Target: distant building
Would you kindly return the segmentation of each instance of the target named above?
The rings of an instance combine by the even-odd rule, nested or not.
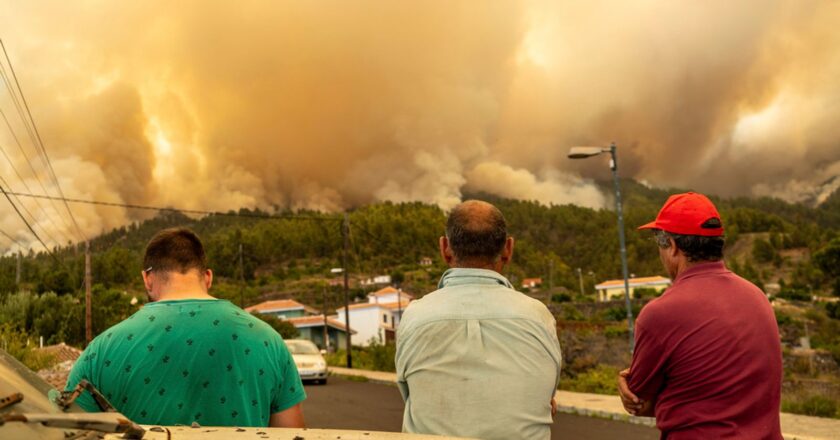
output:
[[[635,289],[640,288],[651,289],[657,292],[661,292],[672,284],[670,279],[660,276],[651,277],[629,278],[629,294],[631,298],[635,297],[634,293]],[[605,302],[615,299],[622,299],[624,296],[624,279],[609,280],[596,285],[595,287],[599,301]]]
[[[323,349],[327,348],[324,338],[324,315],[319,313],[316,309],[293,300],[278,300],[266,301],[244,309],[251,313],[257,313],[271,315],[291,323],[299,330],[301,339],[308,339]],[[332,317],[327,317],[326,324],[330,349],[346,348],[347,342],[347,329],[345,324]]]
[[[324,314],[286,319],[298,329],[300,334],[300,338],[309,340],[316,344],[319,348],[332,350],[347,348],[347,329],[344,323],[336,319],[336,316],[328,316],[326,320],[327,335],[329,342],[325,345],[324,336],[325,321]]]
[[[255,313],[268,314],[283,319],[295,318],[300,317],[317,314],[318,310],[300,303],[294,300],[285,299],[283,300],[276,300],[266,301],[246,308],[245,310],[250,313]]]
[[[432,258],[428,257],[422,257],[419,263],[421,267],[422,266],[430,266],[434,263],[433,262]]]
[[[354,332],[353,345],[366,346],[372,342],[385,343],[395,341],[395,329],[399,324],[402,313],[412,300],[414,296],[391,287],[387,287],[368,295],[368,303],[357,303],[349,306],[350,323]],[[337,310],[337,320],[344,324],[346,320],[344,306]]]
[[[379,275],[361,281],[360,284],[363,286],[386,285],[391,284],[392,279],[390,275]]]
[[[522,282],[521,287],[524,289],[528,289],[537,287],[541,286],[542,282],[542,278],[525,278]]]

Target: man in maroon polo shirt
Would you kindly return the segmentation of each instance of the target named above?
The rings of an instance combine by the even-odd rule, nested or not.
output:
[[[630,369],[620,372],[619,391],[626,410],[635,415],[654,416],[664,439],[714,439],[719,438],[782,439],[779,416],[782,373],[782,360],[779,333],[772,308],[762,291],[754,285],[726,269],[723,262],[724,232],[720,216],[711,201],[703,195],[689,192],[670,197],[654,221],[639,228],[653,230],[662,263],[674,281],[673,285],[660,297],[647,304],[639,314],[635,329],[635,348]]]

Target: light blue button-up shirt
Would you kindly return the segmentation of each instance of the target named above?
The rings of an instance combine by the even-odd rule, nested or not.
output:
[[[439,289],[410,304],[398,328],[396,362],[398,384],[405,402],[403,430],[407,432],[491,439],[549,439],[551,423],[550,402],[560,378],[561,356],[554,317],[542,303],[514,290],[506,278],[491,270],[455,268],[445,272],[439,283]]]

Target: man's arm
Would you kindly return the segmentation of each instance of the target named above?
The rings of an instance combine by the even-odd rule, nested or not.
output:
[[[627,380],[630,370],[626,369],[619,373],[618,380],[618,390],[623,405],[626,411],[631,414],[637,416],[651,417],[654,415],[655,405],[655,398],[647,401],[639,398],[630,390]]]
[[[669,354],[656,335],[648,331],[645,326],[646,318],[650,319],[650,315],[646,315],[644,310],[636,322],[635,343],[631,367],[619,373],[618,382],[619,394],[623,404],[628,413],[639,416],[649,416],[653,415],[656,400],[664,384],[664,370]]]
[[[277,413],[271,414],[269,424],[270,427],[301,428],[305,428],[305,423],[302,408],[302,404],[299,403],[287,409]]]
[[[66,383],[65,391],[70,391],[74,390],[81,380],[85,379],[92,383],[91,378],[91,361],[84,360],[93,348],[94,344],[91,344],[74,363]],[[76,398],[75,403],[87,412],[101,412],[101,409],[89,392],[85,390]]]

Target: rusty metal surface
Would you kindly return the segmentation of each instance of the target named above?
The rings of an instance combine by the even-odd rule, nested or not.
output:
[[[306,429],[280,428],[245,428],[223,427],[169,427],[145,425],[146,433],[143,440],[190,440],[197,439],[220,440],[375,440],[438,440],[455,439],[455,437],[436,436],[370,431]],[[106,435],[105,440],[119,440],[123,438],[119,435]]]

